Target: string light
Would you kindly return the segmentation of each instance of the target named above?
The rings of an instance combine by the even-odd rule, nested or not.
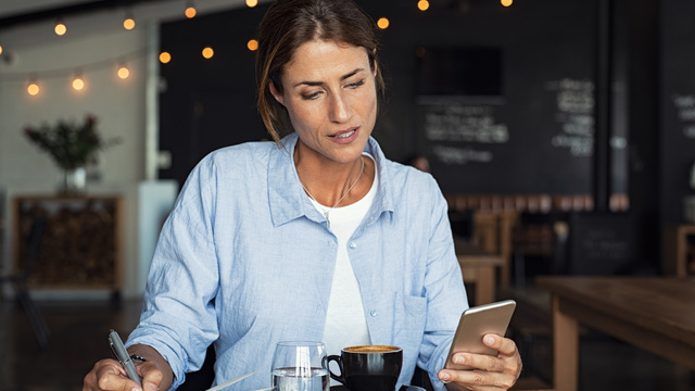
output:
[[[159,61],[163,64],[168,64],[172,59],[172,57],[170,53],[166,51],[162,51],[159,56]]]
[[[378,28],[383,30],[387,29],[390,25],[390,23],[389,19],[385,17],[382,17],[378,19],[377,24]]]
[[[500,4],[504,7],[509,7],[513,5],[513,0],[500,0]]]
[[[131,13],[127,13],[122,23],[124,29],[129,31],[134,29],[136,26],[136,22],[132,14]]]
[[[430,4],[428,0],[419,0],[417,4],[418,9],[423,12],[428,10],[430,6]]]
[[[0,44],[0,56],[2,55],[4,50],[2,44]]]
[[[189,19],[193,19],[197,14],[197,10],[193,2],[191,1],[192,2],[188,2],[186,7],[184,11],[184,15]]]
[[[258,4],[258,0],[247,0],[245,1],[246,5],[250,8],[253,8],[257,6]]]
[[[210,47],[204,47],[202,51],[202,56],[206,59],[211,59],[214,55],[214,50]]]
[[[117,70],[117,75],[120,79],[124,80],[129,78],[130,74],[130,71],[126,64],[120,64]]]
[[[58,20],[55,25],[54,27],[54,31],[56,35],[61,36],[65,35],[67,32],[67,27],[62,20]]]
[[[32,79],[27,86],[27,93],[31,96],[35,96],[39,94],[41,89],[37,81],[33,80]]]
[[[258,48],[258,41],[255,39],[251,39],[247,42],[247,46],[248,50],[252,51],[256,51]]]
[[[84,90],[85,86],[86,88],[86,83],[83,76],[81,74],[77,74],[73,79],[71,84],[73,89],[78,92]]]

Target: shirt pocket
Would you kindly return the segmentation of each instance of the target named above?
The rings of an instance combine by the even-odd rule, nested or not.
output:
[[[406,295],[402,293],[397,293],[395,302],[394,315],[394,343],[399,346],[403,347],[404,355],[404,362],[413,362],[417,357],[423,336],[426,323],[427,313],[427,300],[425,297]]]

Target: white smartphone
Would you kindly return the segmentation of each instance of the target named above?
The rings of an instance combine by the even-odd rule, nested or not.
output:
[[[515,300],[506,300],[498,302],[492,303],[469,308],[462,313],[447,359],[445,366],[448,369],[470,369],[466,366],[452,363],[452,357],[454,353],[465,352],[480,354],[497,355],[497,351],[488,347],[483,344],[482,339],[484,335],[491,333],[504,336],[516,306]]]

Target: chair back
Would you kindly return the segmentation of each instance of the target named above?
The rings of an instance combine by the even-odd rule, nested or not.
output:
[[[41,243],[46,227],[46,216],[37,213],[33,218],[29,233],[26,239],[24,251],[23,267],[19,275],[24,281],[28,280],[32,272],[39,254]]]

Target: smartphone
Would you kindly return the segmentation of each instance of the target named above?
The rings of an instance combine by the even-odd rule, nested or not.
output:
[[[448,369],[469,369],[470,367],[452,363],[453,353],[464,352],[493,355],[497,355],[497,351],[488,347],[483,344],[482,339],[485,334],[491,333],[504,336],[516,306],[515,300],[505,300],[498,302],[492,303],[469,308],[462,313],[447,359],[445,366]]]

